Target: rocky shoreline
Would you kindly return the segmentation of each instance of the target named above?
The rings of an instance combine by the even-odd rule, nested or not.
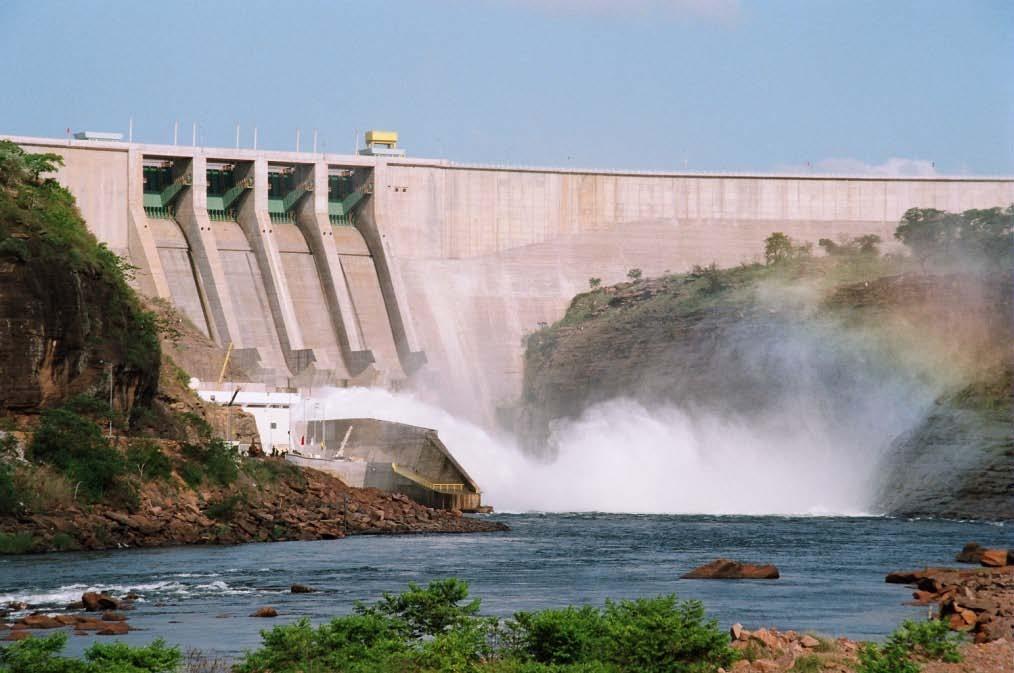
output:
[[[45,512],[0,518],[0,533],[32,536],[32,552],[117,549],[122,548],[302,540],[338,539],[350,535],[499,532],[509,528],[503,523],[465,516],[457,511],[438,510],[416,503],[403,495],[349,487],[336,478],[319,471],[292,466],[277,458],[246,459],[272,468],[272,475],[242,489],[207,486],[191,489],[176,481],[146,483],[140,493],[140,507],[134,512],[100,503],[89,506],[72,504]]]

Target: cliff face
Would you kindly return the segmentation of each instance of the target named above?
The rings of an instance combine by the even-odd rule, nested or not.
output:
[[[127,417],[135,404],[150,402],[157,387],[160,353],[154,316],[143,311],[128,284],[125,264],[88,231],[71,194],[54,180],[43,177],[63,161],[56,155],[26,154],[18,145],[0,140],[0,410],[15,413],[31,412],[83,392],[107,400],[112,376],[113,408]]]
[[[76,394],[92,394],[101,399],[108,398],[110,370],[113,378],[114,408],[128,415],[135,403],[149,403],[157,388],[158,368],[144,370],[129,363],[125,344],[117,338],[116,313],[108,308],[115,303],[114,290],[93,275],[53,265],[37,259],[22,260],[0,257],[0,407],[18,413],[56,404]]]
[[[649,408],[667,405],[784,430],[786,439],[800,428],[817,425],[841,447],[884,446],[878,457],[884,480],[875,488],[877,507],[887,512],[980,518],[1014,518],[1009,377],[1012,359],[1010,274],[989,275],[901,273],[888,262],[877,262],[867,269],[842,270],[826,260],[814,260],[788,274],[757,268],[715,271],[628,283],[578,296],[563,321],[528,337],[524,388],[517,429],[529,451],[552,454],[556,430],[602,401],[629,397]]]

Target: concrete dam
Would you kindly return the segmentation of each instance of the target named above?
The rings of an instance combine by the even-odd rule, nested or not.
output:
[[[232,356],[255,381],[278,388],[365,385],[413,388],[432,401],[478,420],[491,420],[496,406],[512,402],[521,390],[523,335],[560,318],[572,296],[588,288],[589,276],[616,283],[634,266],[648,275],[689,270],[694,264],[725,266],[761,258],[764,237],[777,230],[804,241],[872,233],[889,243],[900,216],[911,206],[954,211],[1014,204],[1014,177],[899,177],[661,173],[477,166],[430,159],[237,149],[5,136],[30,151],[59,153],[66,163],[56,177],[74,193],[85,220],[98,238],[137,267],[135,283],[143,294],[168,300]],[[219,372],[190,372],[206,381]]]

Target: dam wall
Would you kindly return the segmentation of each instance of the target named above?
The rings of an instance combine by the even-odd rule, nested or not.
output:
[[[491,421],[497,406],[512,404],[521,389],[523,336],[561,317],[569,301],[596,277],[606,284],[620,281],[636,266],[646,275],[685,271],[697,264],[727,266],[761,259],[764,239],[776,230],[803,241],[876,233],[890,246],[900,216],[912,206],[956,211],[1014,204],[1014,178],[836,176],[663,173],[471,166],[433,160],[9,137],[30,151],[60,153],[66,163],[57,176],[76,196],[85,219],[101,241],[139,267],[135,284],[146,294],[167,299],[222,346],[232,343],[235,355],[254,379],[282,387],[325,385],[409,386],[431,401],[475,419]],[[216,374],[193,372],[202,379]]]

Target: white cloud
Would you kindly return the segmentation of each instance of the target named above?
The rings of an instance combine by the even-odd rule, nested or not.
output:
[[[725,21],[731,21],[739,16],[741,9],[740,0],[508,0],[508,1],[554,12],[581,13],[638,14],[651,13],[666,13],[674,15],[693,16]]]
[[[840,174],[845,175],[862,175],[896,177],[926,177],[938,175],[935,165],[929,161],[920,159],[900,158],[895,157],[878,164],[870,164],[854,158],[827,158],[811,164],[801,165],[792,165],[779,167],[779,171],[787,172]]]

